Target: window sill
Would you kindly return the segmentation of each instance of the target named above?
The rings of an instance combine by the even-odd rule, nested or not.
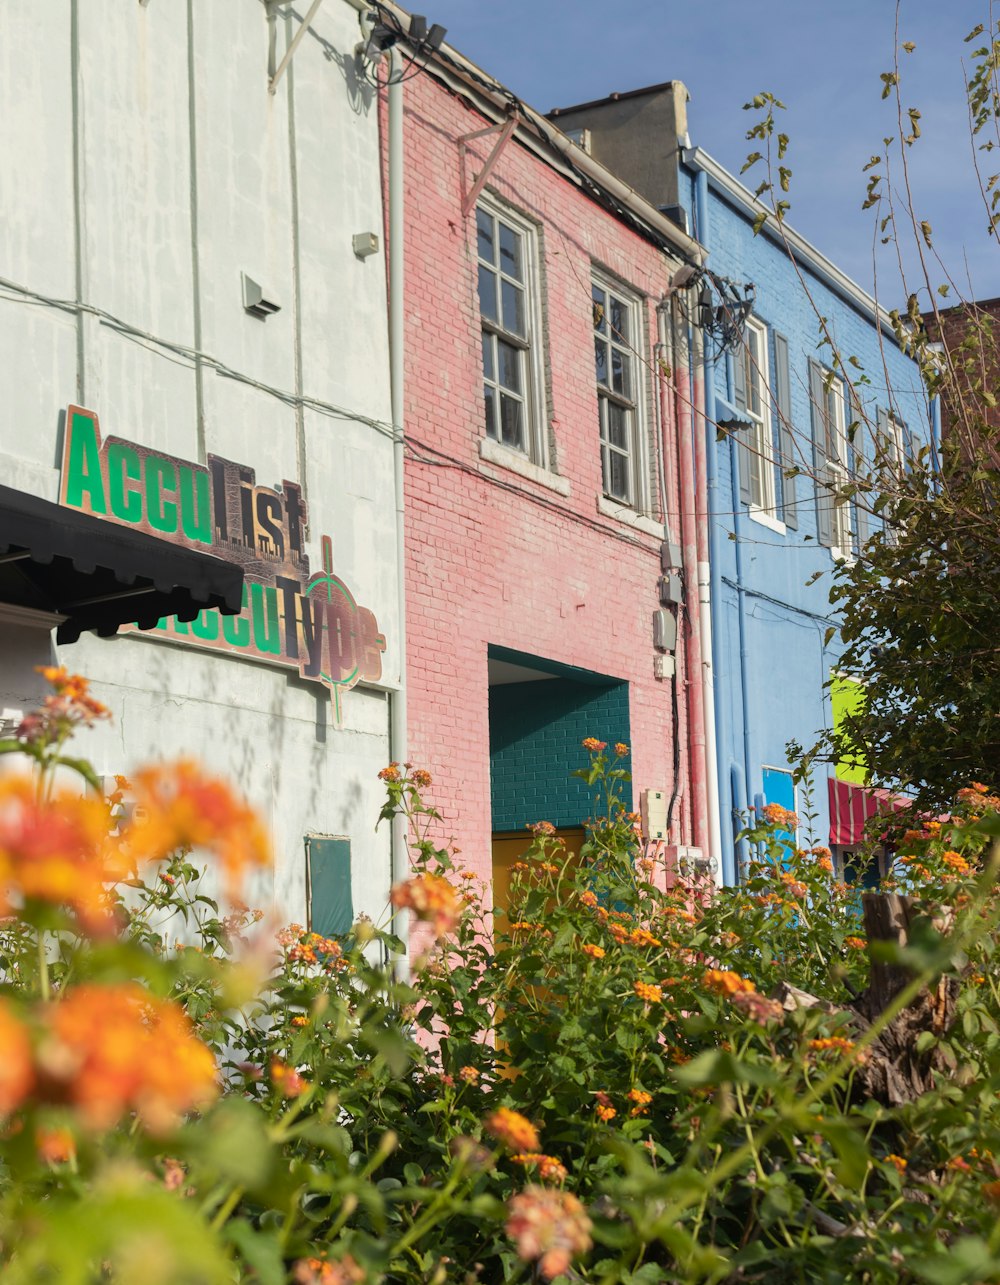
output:
[[[748,514],[751,520],[781,535],[786,534],[786,524],[765,510],[749,505]]]
[[[570,485],[569,481],[534,463],[521,453],[485,437],[479,441],[479,454],[481,459],[513,472],[565,497],[570,496]]]
[[[637,512],[632,508],[619,502],[612,500],[600,494],[597,498],[597,511],[604,516],[613,518],[635,529],[664,541],[666,537],[664,524]]]

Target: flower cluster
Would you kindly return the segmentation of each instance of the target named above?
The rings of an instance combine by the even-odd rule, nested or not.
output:
[[[7,913],[33,900],[71,907],[87,931],[104,931],[113,924],[107,885],[125,877],[130,869],[116,840],[110,837],[108,811],[103,799],[93,794],[84,796],[65,789],[48,798],[40,798],[29,777],[11,776],[0,781],[0,912]]]
[[[637,997],[647,1003],[659,1003],[662,999],[662,991],[659,986],[645,983],[641,981],[636,981],[632,987]]]
[[[511,1157],[512,1162],[527,1168],[536,1168],[539,1176],[543,1181],[560,1182],[564,1181],[568,1175],[565,1167],[558,1158],[537,1152],[515,1153]]]
[[[234,896],[246,868],[268,866],[271,860],[270,846],[263,826],[255,811],[235,795],[225,781],[205,775],[191,760],[182,760],[174,764],[142,769],[135,774],[133,788],[137,820],[129,827],[127,835],[129,850],[136,858],[156,862],[179,850],[202,849],[209,851],[220,861],[230,894]]]
[[[363,1285],[367,1278],[366,1271],[348,1254],[338,1260],[321,1259],[314,1257],[300,1260],[295,1264],[292,1280],[298,1285]]]
[[[37,746],[56,743],[66,738],[78,726],[90,726],[98,720],[110,717],[109,710],[89,694],[89,681],[79,675],[69,673],[64,666],[38,666],[37,670],[53,688],[53,693],[45,698],[42,706],[23,719],[17,731],[18,739],[29,745]]]
[[[394,885],[391,891],[391,900],[394,907],[411,911],[419,921],[431,923],[436,938],[445,937],[456,928],[461,918],[462,902],[455,888],[447,879],[429,872],[424,872],[413,877],[404,883]]]
[[[538,1272],[544,1280],[551,1280],[567,1271],[574,1257],[590,1250],[592,1225],[580,1201],[570,1193],[530,1184],[509,1201],[506,1231],[515,1245],[518,1256],[524,1261],[537,1262]]]
[[[486,1131],[511,1150],[518,1153],[536,1153],[540,1151],[540,1141],[538,1132],[534,1125],[521,1114],[507,1107],[500,1107],[485,1120],[484,1125]]]
[[[732,971],[715,969],[706,970],[703,976],[702,983],[705,988],[725,997],[731,997],[741,992],[754,992],[756,988],[753,982]]]
[[[111,1127],[129,1111],[136,1111],[150,1132],[163,1133],[176,1126],[184,1113],[212,1101],[219,1089],[216,1065],[210,1050],[198,1039],[181,1005],[153,997],[133,982],[114,985],[81,984],[44,1008],[40,1016],[42,1031],[35,1060],[34,1079],[40,1099],[72,1104],[86,1126],[97,1130]]]

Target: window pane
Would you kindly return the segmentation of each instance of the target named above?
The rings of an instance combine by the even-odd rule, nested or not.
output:
[[[523,431],[523,405],[519,400],[502,393],[500,398],[501,418],[501,439],[502,443],[520,450],[524,450]]]
[[[496,263],[494,239],[494,221],[491,215],[481,209],[477,209],[477,219],[478,251],[479,257],[491,263]]]
[[[521,243],[522,239],[520,235],[501,222],[499,226],[500,258],[500,265],[503,272],[519,280],[523,279],[523,273]]]
[[[628,311],[626,306],[619,300],[611,296],[610,301],[610,320],[613,336],[620,342],[627,344],[629,339],[628,326]]]
[[[496,378],[493,346],[494,342],[492,335],[484,332],[482,336],[482,348],[483,372],[484,378],[492,381]]]
[[[607,314],[605,292],[595,285],[592,289],[594,328],[601,333],[606,333],[606,326]]]
[[[608,382],[608,368],[607,345],[604,341],[595,336],[595,347],[596,377],[598,383],[607,386]]]
[[[613,451],[608,451],[608,476],[605,480],[608,492],[613,497],[628,503],[631,499],[628,457]]]
[[[613,445],[628,451],[630,445],[629,439],[630,417],[629,412],[613,403],[607,402],[607,427],[608,441]]]
[[[524,299],[524,294],[523,290],[505,279],[501,279],[503,322],[504,328],[515,334],[525,336]]]
[[[498,438],[496,415],[496,390],[491,386],[485,384],[484,389],[486,430],[489,437]]]
[[[479,296],[481,315],[491,321],[498,322],[496,279],[495,275],[487,268],[479,266]]]
[[[505,388],[517,393],[522,392],[521,373],[522,351],[498,339],[497,343],[499,366],[499,377],[498,382]]]
[[[611,348],[612,380],[611,386],[614,391],[625,397],[629,397],[628,363],[623,353],[613,347]]]

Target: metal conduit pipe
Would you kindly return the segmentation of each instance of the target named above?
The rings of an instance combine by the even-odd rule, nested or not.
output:
[[[685,620],[684,650],[688,739],[688,771],[691,785],[690,808],[693,845],[705,851],[707,836],[706,818],[705,743],[704,708],[701,690],[702,664],[700,616],[697,602],[697,544],[693,442],[694,430],[690,396],[690,369],[687,328],[678,314],[673,296],[658,308],[661,330],[669,323],[674,356],[675,422],[677,426],[679,497]]]

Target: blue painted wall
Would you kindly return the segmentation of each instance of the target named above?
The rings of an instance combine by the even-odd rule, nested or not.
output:
[[[817,543],[816,483],[804,474],[794,479],[798,528],[776,531],[755,521],[739,497],[735,446],[729,438],[717,443],[710,425],[707,450],[714,452],[719,484],[709,518],[715,529],[717,556],[713,617],[724,870],[731,879],[735,867],[733,833],[740,823],[739,811],[764,791],[764,768],[784,765],[789,739],[808,747],[831,722],[829,695],[823,690],[841,650],[836,635],[827,645],[824,634],[836,621],[828,600],[833,562],[831,551]],[[787,253],[766,231],[754,237],[751,217],[709,184],[699,226],[694,168],[680,168],[682,200],[689,211],[692,231],[710,252],[709,266],[719,276],[756,285],[754,317],[788,339],[792,422],[804,465],[812,466],[808,359],[830,364],[829,348],[821,348],[817,311],[824,316],[843,355],[857,358],[869,382],[857,385],[864,408],[874,421],[877,407],[895,406],[917,442],[929,439],[928,409],[916,368],[868,314],[826,284],[800,261],[804,285]],[[822,763],[815,770],[815,841],[826,844],[830,834],[826,783],[834,768]],[[731,361],[711,362],[708,375],[720,419],[732,413]],[[733,768],[742,785],[742,797],[733,789]],[[852,382],[863,372],[851,370]]]

